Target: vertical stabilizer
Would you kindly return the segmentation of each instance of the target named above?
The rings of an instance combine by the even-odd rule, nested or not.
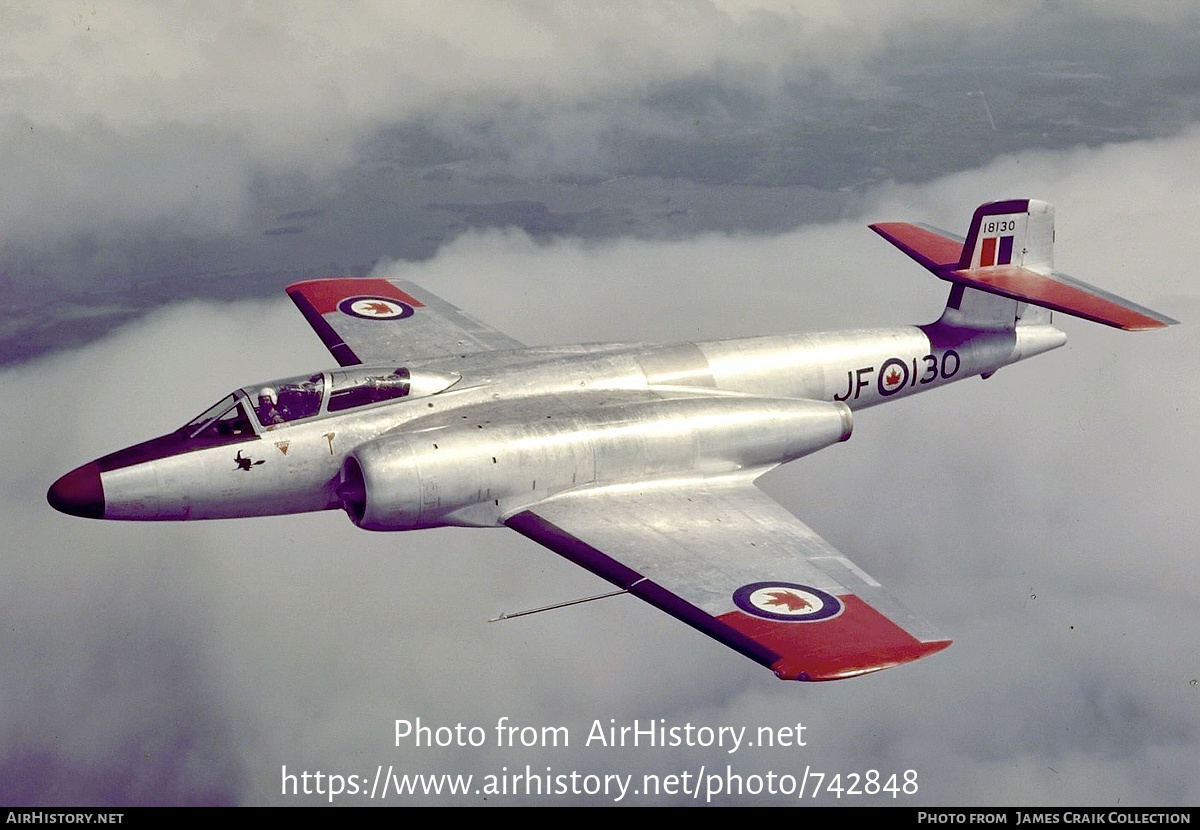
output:
[[[947,303],[939,322],[952,326],[991,330],[996,329],[1012,329],[1018,322],[1019,308],[1026,305],[1012,299],[965,286],[960,283],[954,283],[951,288]]]
[[[986,282],[988,274],[1015,267],[1044,275],[1053,273],[1054,209],[1048,202],[1030,199],[998,201],[984,204],[976,209],[960,256],[957,271],[970,275],[980,282]],[[947,324],[976,328],[1011,328],[1021,322],[1032,324],[1050,324],[1050,313],[1045,309],[957,281],[952,287],[942,319]]]

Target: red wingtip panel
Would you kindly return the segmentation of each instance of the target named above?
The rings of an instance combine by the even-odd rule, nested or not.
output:
[[[738,610],[721,615],[718,619],[753,640],[766,646],[781,656],[770,666],[781,679],[814,681],[835,680],[873,672],[915,660],[950,646],[951,640],[919,641],[856,596],[844,595],[838,598],[844,606],[841,615],[828,619],[800,622],[779,621],[753,616]]]
[[[336,311],[339,303],[352,296],[371,296],[399,301],[414,307],[422,307],[421,303],[387,280],[374,278],[335,278],[306,281],[294,284],[286,289],[289,296],[299,294],[306,298],[316,312],[322,315]]]
[[[916,225],[900,222],[871,224],[869,227],[931,271],[958,265],[964,248],[962,242]]]
[[[995,266],[968,271],[958,270],[949,273],[945,278],[1062,312],[1126,330],[1145,330],[1165,327],[1178,322],[1128,301],[1089,286],[1067,282],[1026,269],[1014,266]]]

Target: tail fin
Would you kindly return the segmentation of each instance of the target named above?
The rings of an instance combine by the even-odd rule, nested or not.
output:
[[[1050,203],[1025,198],[987,203],[976,209],[965,241],[938,229],[906,223],[882,223],[869,226],[940,278],[953,283],[945,320],[977,326],[1014,325],[1019,321],[1046,322],[1049,316],[1023,306],[1029,304],[1128,330],[1160,328],[1178,322],[1098,288],[1053,271],[1054,211]]]
[[[989,203],[981,206],[975,212],[958,264],[958,269],[967,271],[1008,266],[1027,269],[1044,276],[1053,273],[1054,207],[1048,203],[1036,200],[1016,200]]]

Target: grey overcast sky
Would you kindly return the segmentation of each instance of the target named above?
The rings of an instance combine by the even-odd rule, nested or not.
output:
[[[282,772],[511,774],[705,774],[916,773],[917,794],[821,798],[820,803],[963,805],[1186,805],[1200,803],[1200,569],[1195,552],[1197,290],[1191,242],[1200,213],[1200,16],[1189,3],[943,3],[413,4],[184,4],[172,7],[59,2],[0,9],[0,282],[8,297],[0,327],[0,416],[9,427],[0,482],[0,804],[321,804],[281,793]],[[921,220],[961,232],[979,202],[1028,195],[1057,205],[1057,267],[1184,321],[1166,332],[1133,335],[1066,318],[1067,347],[979,380],[860,414],[853,440],[769,474],[763,487],[956,641],[948,651],[908,666],[830,685],[788,683],[628,596],[489,626],[489,616],[605,590],[602,582],[507,530],[362,533],[338,515],[142,526],[71,519],[49,510],[43,492],[55,477],[90,458],[171,429],[236,387],[333,363],[281,290],[296,274],[377,273],[413,280],[524,342],[665,341],[929,321],[940,312],[946,289],[864,228],[869,221]],[[604,747],[585,741],[594,723],[806,728],[803,748]],[[485,728],[483,747],[396,747],[394,720]],[[500,748],[493,727],[505,716],[515,725],[567,727],[569,747]],[[612,795],[525,795],[523,788],[486,804],[612,804]],[[714,797],[719,804],[794,804],[794,798],[749,792]],[[405,804],[484,804],[482,795],[397,798]],[[692,803],[690,797],[629,795],[625,803]]]

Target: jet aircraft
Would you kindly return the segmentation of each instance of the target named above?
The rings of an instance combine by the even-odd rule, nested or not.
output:
[[[251,385],[231,393],[173,432],[102,457],[61,476],[47,492],[51,506],[79,517],[132,520],[214,519],[342,509],[359,528],[380,531],[456,526],[511,528],[791,680],[831,680],[872,672],[938,652],[951,642],[888,595],[881,585],[754,485],[755,478],[777,466],[850,438],[854,411],[976,376],[988,377],[1002,367],[1063,345],[1067,336],[1052,324],[1051,310],[1134,331],[1162,327],[1176,321],[1053,271],[1054,209],[1045,202],[1025,199],[987,203],[976,209],[965,239],[925,226],[890,222],[870,227],[952,287],[941,319],[924,326],[767,336],[669,345],[613,344],[528,348],[412,284],[372,278],[313,280],[286,289],[340,367]]]

